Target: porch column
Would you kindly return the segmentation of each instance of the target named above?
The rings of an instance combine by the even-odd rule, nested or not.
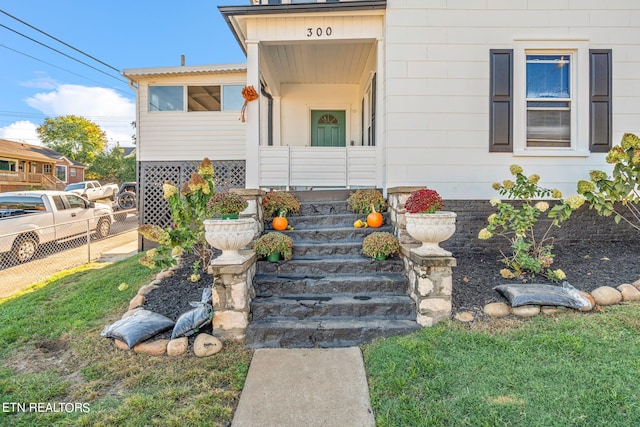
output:
[[[376,187],[385,189],[386,185],[386,152],[387,148],[386,139],[386,133],[384,124],[386,120],[385,95],[386,90],[385,87],[385,44],[383,38],[377,38],[377,57],[376,95],[376,121],[375,125],[376,141],[376,171],[380,171],[376,175]]]
[[[272,112],[273,128],[273,146],[282,146],[281,135],[281,96],[273,96]]]
[[[246,120],[246,171],[245,184],[246,188],[259,188],[259,159],[260,131],[259,102],[254,101],[248,103],[245,114]],[[247,44],[247,86],[253,86],[256,92],[260,93],[259,58],[259,42],[250,40],[246,42]]]

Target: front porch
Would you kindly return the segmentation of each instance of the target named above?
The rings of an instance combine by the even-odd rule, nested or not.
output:
[[[384,41],[384,17],[386,1],[385,2],[321,3],[220,8],[247,55],[247,86],[252,86],[259,95],[258,100],[247,102],[246,109],[246,188],[327,188],[384,187],[383,149],[384,145],[384,113],[383,109],[385,48]]]
[[[379,157],[377,147],[363,146],[333,147],[297,147],[287,146],[281,147],[269,146],[261,146],[259,152],[260,187],[278,187],[287,189],[301,187],[309,188],[322,187],[341,188],[364,187],[380,187],[379,176],[376,172]]]

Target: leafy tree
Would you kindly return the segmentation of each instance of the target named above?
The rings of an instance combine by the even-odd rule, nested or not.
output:
[[[120,182],[136,180],[136,162],[135,157],[124,157],[124,150],[118,145],[109,152],[103,152],[97,155],[94,161],[88,169],[86,174],[87,178],[105,181],[113,181]]]
[[[41,140],[46,147],[53,149],[63,154],[69,158],[84,164],[90,166],[98,155],[103,152],[107,144],[107,140],[105,132],[96,124],[82,117],[70,115],[51,118],[46,118],[44,123],[37,128],[37,132]]]

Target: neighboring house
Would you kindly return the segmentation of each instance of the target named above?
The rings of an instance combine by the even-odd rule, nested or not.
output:
[[[19,142],[0,139],[0,191],[13,191],[35,187],[47,189],[62,189],[69,183],[83,181],[85,166],[49,148]]]
[[[541,184],[573,195],[577,180],[586,179],[591,168],[606,169],[605,152],[627,132],[640,133],[640,6],[639,0],[473,0],[253,1],[249,5],[218,8],[247,56],[247,64],[173,67],[125,70],[125,76],[137,86],[137,142],[141,203],[159,207],[162,179],[185,180],[205,155],[213,160],[226,185],[253,188],[330,188],[428,186],[438,190],[446,200],[479,201],[496,195],[490,184],[509,178],[509,165],[515,163],[542,177]],[[260,95],[259,100],[247,104],[245,123],[239,120],[242,101],[240,89],[252,85]]]

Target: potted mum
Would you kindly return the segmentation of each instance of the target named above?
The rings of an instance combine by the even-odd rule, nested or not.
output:
[[[376,260],[383,260],[399,252],[399,243],[397,238],[392,234],[388,232],[374,232],[365,237],[362,244],[362,250],[364,254]]]
[[[300,203],[293,193],[285,191],[270,191],[265,196],[262,202],[263,210],[265,219],[270,218],[272,219],[272,228],[279,231],[287,230],[289,226],[288,220],[286,218],[287,214],[297,214],[300,209]]]
[[[285,191],[273,191],[273,190],[265,194],[262,203],[265,218],[284,217],[288,214],[297,214],[300,209],[300,202],[293,193]]]
[[[245,210],[248,206],[248,202],[241,196],[237,194],[229,192],[221,192],[215,194],[208,202],[211,212],[220,215],[222,219],[239,219],[239,213]]]
[[[367,215],[375,211],[380,212],[386,210],[386,202],[382,193],[376,189],[358,189],[348,197],[347,202],[350,208],[353,212]]]
[[[269,232],[259,237],[256,241],[254,248],[256,254],[263,257],[267,257],[267,260],[271,262],[275,262],[279,261],[281,257],[285,260],[290,260],[292,256],[293,240],[288,236],[279,232]]]
[[[455,225],[456,213],[443,211],[444,203],[437,191],[426,188],[413,191],[405,203],[405,209],[406,229],[410,236],[423,244],[420,247],[410,250],[420,256],[451,256],[451,253],[439,247],[439,243],[443,242],[452,236],[455,231]]]

